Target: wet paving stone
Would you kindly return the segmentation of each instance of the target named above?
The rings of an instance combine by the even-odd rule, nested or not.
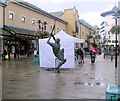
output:
[[[96,85],[98,85],[98,86],[102,83],[97,82]]]
[[[16,61],[8,62],[4,64],[2,64],[2,74],[3,84],[2,88],[3,92],[3,98],[11,98],[18,99],[16,98],[33,99],[33,98],[37,99],[46,98],[44,99],[57,98],[61,99],[64,98],[72,98],[76,99],[85,98],[87,99],[92,98],[97,99],[104,98],[105,93],[107,84],[110,83],[114,83],[114,62],[108,61],[110,60],[105,60],[102,58],[98,56],[94,65],[90,65],[89,59],[85,58],[85,63],[81,65],[77,64],[75,65],[75,69],[69,69],[65,70],[61,69],[61,73],[55,73],[54,69],[49,71],[48,71],[44,68],[40,68],[40,66],[38,65],[33,64],[33,63],[32,59],[24,58],[26,59],[21,59]]]

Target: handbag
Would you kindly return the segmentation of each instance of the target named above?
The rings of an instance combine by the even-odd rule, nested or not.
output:
[[[9,58],[8,53],[6,56],[5,54],[5,59],[8,59]]]

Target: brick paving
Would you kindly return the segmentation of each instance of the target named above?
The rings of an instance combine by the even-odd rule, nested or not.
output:
[[[61,69],[61,74],[55,73],[54,69],[50,70],[45,69],[41,67],[41,69],[39,65],[34,64],[31,58],[21,58],[21,59],[4,62],[0,66],[0,74],[3,74],[0,78],[0,82],[2,82],[2,84],[0,84],[0,90],[2,90],[2,94],[1,93],[0,97],[2,96],[2,99],[105,99],[105,95],[106,87],[108,83],[115,83],[115,74],[114,61],[110,61],[109,57],[105,59],[102,58],[102,56],[103,55],[97,56],[95,64],[91,64],[88,55],[85,59],[85,63],[83,64],[78,64],[77,61],[74,69]]]

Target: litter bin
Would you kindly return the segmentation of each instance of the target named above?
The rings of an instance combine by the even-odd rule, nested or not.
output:
[[[106,91],[106,101],[120,101],[120,85],[112,84],[108,84]]]
[[[33,56],[33,63],[35,64],[39,64],[39,54],[35,55],[37,56]]]

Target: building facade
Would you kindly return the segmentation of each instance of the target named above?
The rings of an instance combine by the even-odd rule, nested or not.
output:
[[[79,32],[78,27],[79,29],[79,15],[77,9],[75,7],[71,9],[65,9],[62,15],[61,14],[61,19],[62,19],[67,22],[68,22],[67,27],[67,33],[68,33],[72,36],[77,36],[77,35]]]
[[[63,29],[66,30],[66,22],[53,16],[39,8],[26,2],[19,2],[15,1],[17,2],[9,2],[6,8],[6,24],[18,27],[18,26],[21,27],[22,27],[29,30],[29,29],[32,30],[38,30],[38,20],[42,21],[41,22],[41,26],[42,24],[42,23],[46,22],[47,23],[46,27],[47,26],[45,30],[50,31],[51,29],[51,25],[52,27],[55,23],[57,29],[58,27],[60,31],[61,29],[65,28]]]
[[[105,37],[105,21],[103,21],[100,25],[100,32],[101,38],[101,42],[104,43],[106,35]]]
[[[115,33],[113,33],[110,31],[112,27],[115,26],[115,20],[114,17],[111,14],[104,16],[104,23],[103,24],[101,24],[101,34],[104,33],[104,36],[103,39],[105,43],[104,43],[105,45],[112,45],[112,46],[115,46],[115,41],[116,41],[115,35],[116,36]],[[119,21],[120,21],[119,18],[117,18],[117,26],[119,24]],[[115,5],[113,9],[119,9]],[[118,39],[118,35],[117,35],[117,39]],[[106,13],[105,13],[106,14]],[[118,41],[117,41],[118,42]],[[118,43],[117,43],[118,44]]]
[[[67,22],[64,21],[53,16],[39,8],[26,2],[19,2],[15,0],[16,1],[9,2],[8,1],[7,6],[5,10],[5,15],[4,34],[8,33],[7,34],[9,35],[4,36],[4,45],[5,49],[10,50],[10,52],[16,53],[14,52],[17,50],[19,50],[21,55],[23,55],[27,54],[28,51],[31,47],[32,49],[32,41],[36,40],[35,32],[39,29],[43,31],[46,31],[51,32],[53,25],[55,25],[57,30],[56,33],[54,30],[54,34],[55,34],[61,30],[64,29],[66,32],[66,28]]]
[[[85,21],[86,20],[80,19],[79,22],[79,38],[81,38],[85,40],[87,39],[87,35],[91,33],[94,33],[93,26],[92,26]]]
[[[65,9],[64,12],[52,12],[51,14],[66,21],[68,24],[67,23],[67,28],[66,32],[72,36],[82,39],[86,40],[87,36],[89,33],[94,31],[93,27],[85,21],[83,19],[79,19],[79,16],[78,11],[75,7],[70,9]]]
[[[1,11],[0,18],[0,50],[2,53],[3,49],[3,41],[2,30],[4,22],[4,10],[6,6],[7,5],[1,2],[0,3],[0,13]]]
[[[38,36],[37,37],[36,32],[39,28],[42,32],[46,31],[50,33],[53,28],[54,24],[55,25],[55,29],[53,33],[54,34],[58,33],[60,30],[64,30],[64,31],[72,36],[84,39],[84,40],[86,39],[86,35],[88,34],[92,27],[85,23],[79,21],[79,15],[77,10],[75,7],[72,9],[65,9],[64,12],[60,12],[59,15],[59,17],[45,11],[27,2],[20,2],[16,0],[12,0],[12,2],[9,2],[11,0],[9,0],[5,9],[3,14],[6,16],[3,19],[4,23],[0,25],[4,25],[2,29],[2,33],[4,38],[3,43],[3,48],[10,51],[10,53],[14,53],[16,59],[16,55],[19,50],[19,54],[24,55],[28,53],[29,49],[33,48],[31,47],[36,47],[35,43]]]

